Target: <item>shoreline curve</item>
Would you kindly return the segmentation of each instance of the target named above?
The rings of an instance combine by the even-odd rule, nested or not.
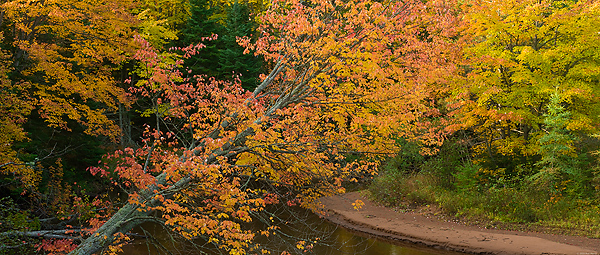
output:
[[[516,254],[537,255],[545,254],[586,255],[600,255],[600,239],[596,239],[574,236],[552,235],[534,232],[528,232],[488,229],[440,220],[415,212],[397,212],[390,208],[380,206],[369,200],[359,192],[351,192],[335,196],[322,198],[321,202],[324,207],[323,217],[333,223],[354,231],[394,242],[406,243],[410,245],[422,246],[454,252],[477,254],[496,254],[501,255]],[[351,204],[358,199],[362,200],[365,204],[357,212]]]

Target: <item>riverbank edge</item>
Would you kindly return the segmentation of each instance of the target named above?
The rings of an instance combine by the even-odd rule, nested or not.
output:
[[[600,254],[600,240],[573,236],[552,235],[540,233],[489,229],[482,229],[475,226],[462,225],[458,223],[442,221],[413,212],[397,212],[392,209],[378,205],[370,200],[359,191],[321,199],[323,210],[321,214],[327,220],[342,227],[365,235],[382,239],[395,243],[420,247],[426,247],[442,251],[475,254],[564,254],[585,255]],[[357,211],[352,204],[357,198],[366,203]],[[441,230],[445,233],[440,237],[436,230]],[[431,233],[432,237],[426,235]]]
[[[449,247],[438,243],[397,234],[386,233],[386,232],[372,226],[368,226],[361,223],[350,220],[339,214],[334,211],[329,210],[330,214],[323,216],[324,219],[331,223],[353,232],[361,236],[372,238],[377,238],[377,239],[404,247],[448,252],[443,254],[448,255],[456,254],[473,253],[470,250],[453,247]]]

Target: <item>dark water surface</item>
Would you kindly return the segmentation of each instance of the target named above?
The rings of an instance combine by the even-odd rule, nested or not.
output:
[[[357,254],[380,255],[440,255],[461,254],[424,247],[418,247],[412,244],[392,243],[341,228],[323,219],[311,212],[295,208],[293,212],[281,212],[278,216],[283,224],[278,224],[283,232],[277,235],[272,235],[268,238],[259,236],[256,240],[261,246],[272,250],[271,254],[279,254],[284,250],[294,254],[344,255]],[[156,237],[156,241],[174,254],[227,254],[226,252],[213,250],[208,246],[198,242],[194,244],[179,242],[169,236],[167,232],[161,226],[148,224],[141,227],[146,231],[146,235],[151,234]],[[133,244],[123,247],[123,254],[134,255],[169,254],[162,249],[150,244],[153,240],[145,239],[137,239]],[[297,250],[296,245],[298,240],[315,240],[315,237],[319,240],[309,252]],[[264,228],[264,225],[257,223],[247,226],[255,230]],[[137,233],[143,234],[142,230],[138,228]]]

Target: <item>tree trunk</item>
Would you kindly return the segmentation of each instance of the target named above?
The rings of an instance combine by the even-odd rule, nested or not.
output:
[[[119,233],[126,233],[132,230],[136,226],[144,222],[143,218],[147,218],[146,211],[144,213],[137,211],[138,205],[126,204],[125,206],[118,210],[116,214],[114,215],[105,223],[91,236],[85,239],[76,249],[69,253],[71,255],[91,255],[108,246],[113,242],[115,237],[114,234]]]
[[[125,234],[130,231],[135,227],[145,222],[152,221],[156,219],[149,215],[154,211],[148,210],[138,210],[141,206],[128,203],[117,211],[112,217],[90,236],[83,241],[76,249],[69,253],[71,255],[91,255],[102,249],[111,245],[115,238],[115,234],[120,233]],[[140,192],[140,197],[150,202],[146,203],[150,206],[156,206],[160,201],[155,199],[151,199],[152,195],[159,185],[165,185],[167,181],[164,173],[156,177],[157,180],[155,184]],[[191,181],[191,179],[184,177],[169,188],[172,191],[166,194],[173,194]]]

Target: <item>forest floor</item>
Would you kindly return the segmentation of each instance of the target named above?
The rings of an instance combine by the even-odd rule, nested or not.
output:
[[[443,216],[437,209],[429,207],[416,208],[411,210],[402,210],[381,206],[369,200],[365,193],[360,191],[321,199],[324,206],[325,218],[345,228],[395,242],[408,243],[452,251],[477,254],[566,254],[583,255],[600,254],[600,239],[595,239],[578,236],[551,234],[535,231],[517,231],[505,230],[474,223],[466,224]],[[358,199],[362,200],[365,204],[357,211],[352,204]]]

